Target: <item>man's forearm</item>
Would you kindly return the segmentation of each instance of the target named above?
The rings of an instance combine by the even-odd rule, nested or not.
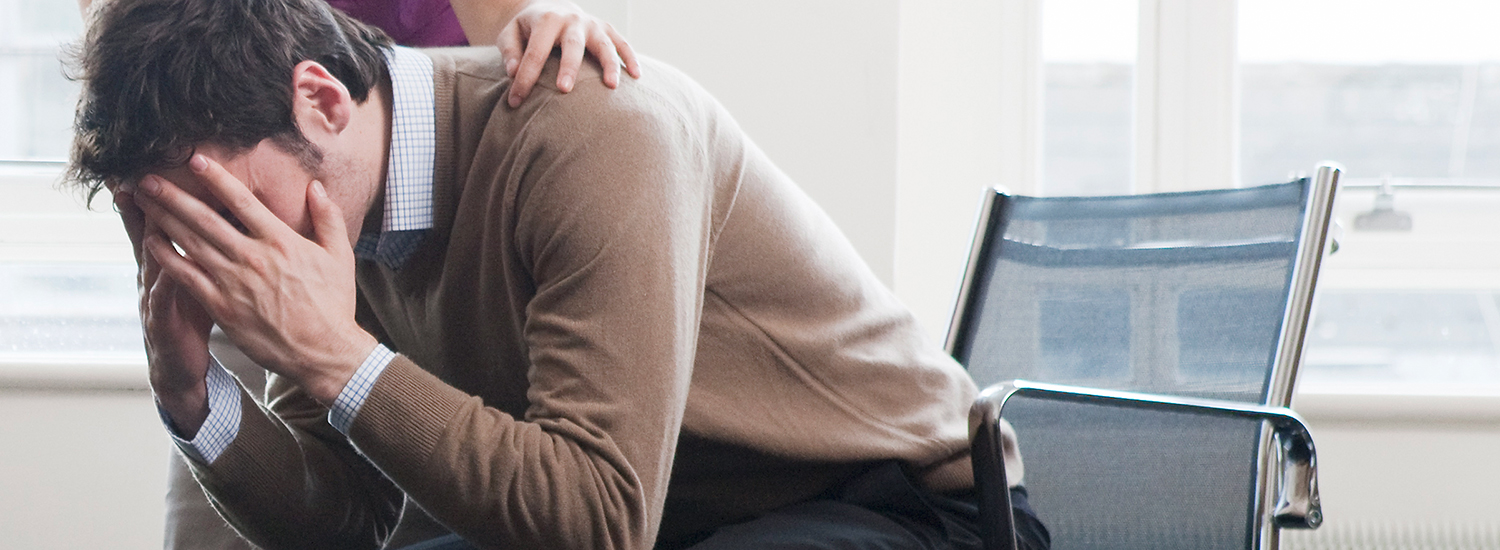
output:
[[[193,439],[210,413],[205,379],[200,379],[195,386],[178,389],[164,389],[153,379],[153,390],[157,399],[178,435],[185,439]]]
[[[309,220],[306,237],[277,217],[235,176],[203,154],[195,154],[188,163],[191,173],[176,176],[209,188],[245,226],[244,232],[227,223],[224,216],[169,180],[156,175],[145,175],[134,198],[146,220],[161,230],[141,237],[144,257],[160,267],[143,318],[150,334],[179,335],[176,339],[165,338],[166,366],[206,365],[208,324],[215,321],[246,355],[264,368],[294,381],[324,406],[329,406],[378,342],[353,319],[357,303],[350,231],[342,212],[317,180],[306,187]],[[193,373],[185,368],[157,368],[163,354],[153,354],[153,368],[170,385],[171,399],[182,396],[181,413],[202,402],[191,396],[203,382],[202,372]],[[190,355],[202,352],[201,363]],[[211,259],[200,263],[188,257]]]
[[[283,377],[271,377],[266,387],[266,400],[274,410],[255,404],[226,370],[211,370],[208,383],[212,413],[192,442],[177,442],[191,458],[195,449],[202,457],[187,463],[222,515],[247,538],[263,548],[376,548],[387,535],[400,515],[401,493],[350,448],[346,440],[327,423],[327,410],[293,382]],[[229,382],[233,407],[221,407],[216,395],[216,378]],[[221,429],[234,435],[219,439],[217,448],[204,439],[213,439]],[[230,413],[230,421],[219,423],[220,410]]]
[[[175,442],[185,454],[203,464],[212,464],[238,436],[242,410],[242,387],[228,371],[215,361],[209,367],[205,385],[207,390],[207,416],[199,422],[193,433],[184,433],[170,417],[158,400],[164,421]]]

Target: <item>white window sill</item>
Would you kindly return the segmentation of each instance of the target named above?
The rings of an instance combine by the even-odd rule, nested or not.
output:
[[[38,357],[34,358],[0,358],[0,389],[45,390],[67,391],[92,390],[136,391],[149,390],[148,374],[144,360],[140,358],[101,359],[96,357]]]
[[[1465,389],[1452,386],[1428,387],[1412,386],[1376,385],[1363,386],[1353,385],[1327,386],[1302,386],[1293,400],[1293,409],[1314,425],[1321,423],[1443,424],[1494,424],[1500,421],[1500,388],[1488,387]]]
[[[1457,391],[1451,387],[1433,387],[1355,386],[1351,385],[1331,386],[1321,385],[1302,388],[1294,398],[1294,409],[1313,424],[1323,423],[1492,424],[1500,421],[1500,388],[1489,388],[1472,391]],[[72,391],[149,391],[146,365],[141,358],[54,357],[0,359],[0,389]]]

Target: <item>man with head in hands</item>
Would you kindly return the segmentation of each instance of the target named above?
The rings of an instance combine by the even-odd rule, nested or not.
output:
[[[566,95],[544,87],[515,109],[505,103],[510,81],[494,48],[420,51],[391,46],[385,37],[314,0],[113,0],[98,11],[77,57],[84,82],[70,180],[86,190],[111,189],[140,262],[141,306],[153,387],[165,422],[217,510],[250,541],[264,548],[968,548],[977,545],[966,413],[976,389],[959,366],[928,340],[823,213],[759,152],[711,96],[672,68],[645,59],[646,75],[608,92],[593,72]],[[207,338],[214,323],[271,376],[262,407],[208,353]],[[1031,544],[1046,544],[1017,488],[1018,516]],[[1012,439],[1007,456],[1015,482],[1022,472]]]

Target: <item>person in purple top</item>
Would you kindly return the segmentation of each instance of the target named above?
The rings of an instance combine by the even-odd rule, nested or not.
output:
[[[360,20],[382,29],[399,44],[417,47],[476,45],[497,45],[501,49],[509,73],[515,80],[508,103],[514,108],[528,95],[554,46],[560,46],[562,55],[557,86],[563,93],[570,92],[586,51],[602,64],[604,84],[612,88],[618,84],[621,62],[632,77],[640,77],[638,62],[627,41],[607,23],[588,14],[568,0],[378,0],[329,0],[329,4]]]
[[[469,45],[468,40],[450,2],[446,0],[328,0],[329,5],[342,11],[355,18],[384,30],[397,43],[413,47],[444,47]]]
[[[353,17],[383,30],[398,44],[415,47],[434,47],[476,45],[495,45],[500,48],[508,73],[514,80],[507,103],[515,108],[527,97],[539,77],[544,63],[556,46],[561,48],[561,61],[556,86],[563,94],[571,91],[586,52],[601,64],[604,84],[612,89],[618,85],[621,63],[630,76],[640,78],[639,63],[629,43],[608,23],[585,12],[569,0],[328,0],[328,4]],[[77,0],[85,18],[93,0]]]

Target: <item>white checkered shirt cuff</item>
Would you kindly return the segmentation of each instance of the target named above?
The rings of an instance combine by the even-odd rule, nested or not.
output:
[[[377,344],[354,374],[335,400],[329,414],[329,422],[336,430],[346,435],[357,413],[369,395],[376,381],[396,355],[383,345]]]
[[[241,422],[241,402],[240,387],[231,374],[215,359],[211,358],[207,373],[206,385],[209,409],[209,414],[192,440],[183,439],[158,402],[158,411],[172,438],[179,448],[191,458],[205,464],[212,464],[236,438]]]

